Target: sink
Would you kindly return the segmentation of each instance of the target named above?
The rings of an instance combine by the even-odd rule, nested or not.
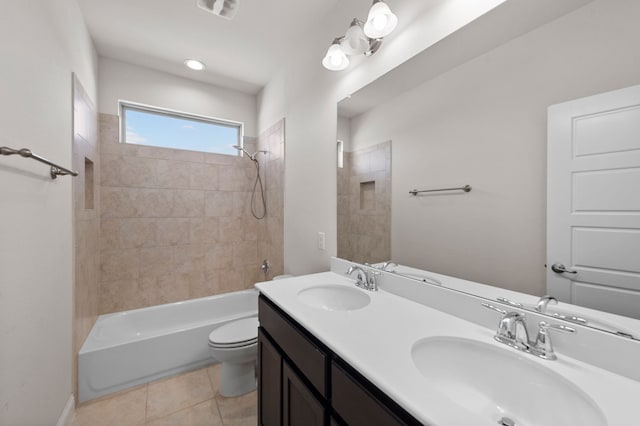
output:
[[[434,388],[476,416],[490,423],[500,424],[501,419],[511,419],[516,426],[534,426],[543,425],[566,426],[576,425],[587,426],[606,426],[607,422],[598,406],[589,396],[562,376],[543,366],[510,349],[468,339],[445,337],[435,337],[418,340],[411,349],[413,363],[428,382],[424,385]]]
[[[362,290],[356,288],[337,285],[327,284],[312,287],[302,290],[297,295],[298,299],[303,303],[311,307],[328,311],[348,311],[360,309],[366,306],[370,303],[370,297]]]

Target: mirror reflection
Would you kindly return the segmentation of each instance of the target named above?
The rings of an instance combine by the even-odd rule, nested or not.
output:
[[[446,40],[434,51],[428,50],[338,103],[338,153],[342,144],[344,163],[338,170],[338,256],[361,263],[397,262],[396,271],[436,279],[442,274],[483,284],[458,288],[506,304],[512,304],[629,337],[640,337],[640,212],[640,191],[620,191],[624,187],[636,189],[640,164],[640,130],[637,125],[640,104],[640,65],[627,62],[632,47],[614,27],[631,28],[631,22],[620,14],[614,24],[582,7],[554,22],[452,65],[437,54],[458,40]],[[413,189],[455,188],[470,185],[474,190],[410,194]],[[586,29],[597,28],[610,39],[607,43],[594,43],[598,36]],[[380,149],[388,147],[388,165],[382,172]],[[565,156],[573,162],[559,166],[551,160]],[[549,299],[542,306],[540,297],[549,294],[559,300]],[[559,225],[555,224],[566,216],[575,221]],[[385,196],[391,201],[386,211]],[[614,42],[620,49],[608,48]]]

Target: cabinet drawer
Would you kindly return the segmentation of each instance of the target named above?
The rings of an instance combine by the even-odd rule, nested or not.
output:
[[[387,426],[421,424],[412,418],[404,419],[392,412],[392,410],[396,411],[398,407],[391,408],[377,397],[368,389],[364,387],[364,383],[359,383],[360,379],[355,378],[341,366],[334,361],[331,366],[331,377],[332,405],[335,412],[350,426],[367,426],[375,423],[376,425]]]
[[[326,370],[328,365],[327,354],[312,341],[296,326],[276,307],[264,297],[260,295],[259,304],[259,318],[260,324],[279,346],[285,354],[322,396],[326,397]]]

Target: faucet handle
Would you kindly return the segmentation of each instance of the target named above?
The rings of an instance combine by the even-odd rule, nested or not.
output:
[[[539,331],[533,349],[536,355],[544,359],[553,360],[557,359],[553,347],[551,340],[548,334],[549,329],[550,330],[560,331],[566,333],[576,333],[577,331],[573,328],[558,324],[551,324],[544,321],[539,322]]]
[[[503,315],[507,315],[508,312],[505,310],[495,307],[495,306],[488,303],[482,303],[482,306],[489,309],[500,313]]]
[[[371,291],[377,291],[378,289],[378,285],[376,279],[378,277],[381,275],[381,272],[370,270],[368,276],[368,289]]]
[[[501,297],[497,297],[496,300],[503,303],[510,305],[515,307],[522,308],[524,307],[522,303],[519,303],[506,298]]]

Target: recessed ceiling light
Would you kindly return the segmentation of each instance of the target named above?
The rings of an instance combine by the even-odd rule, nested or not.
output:
[[[197,60],[191,59],[187,59],[183,62],[187,67],[193,70],[200,71],[205,69],[205,64],[202,62]]]

